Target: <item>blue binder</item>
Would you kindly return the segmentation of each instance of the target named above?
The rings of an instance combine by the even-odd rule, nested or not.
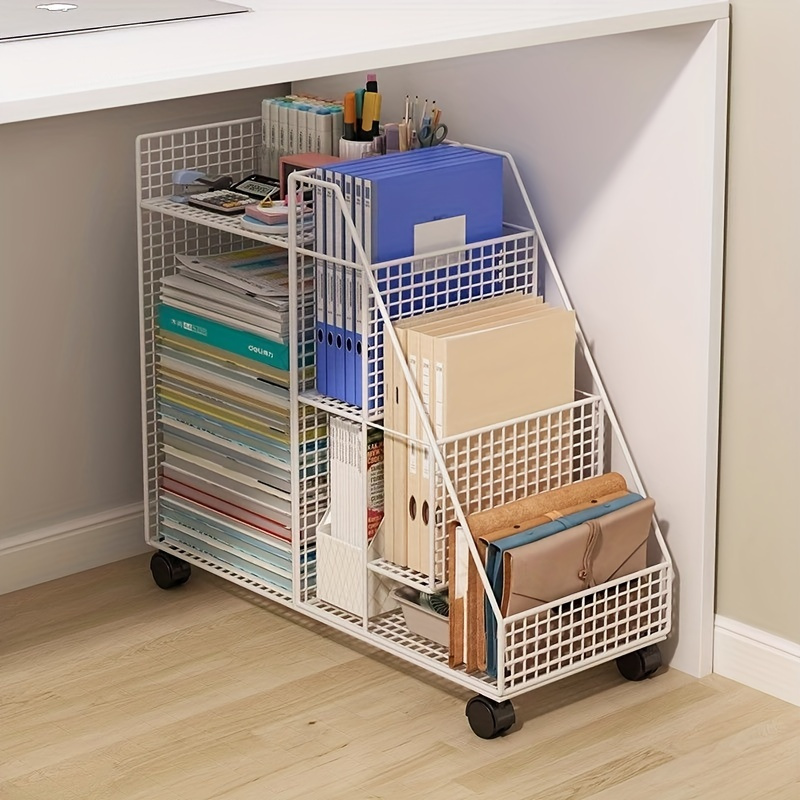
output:
[[[487,576],[497,602],[501,602],[503,591],[503,552],[539,540],[599,517],[642,500],[642,496],[636,493],[629,493],[623,497],[602,504],[598,504],[558,519],[489,543],[487,548],[486,565]],[[495,617],[487,598],[485,598],[485,620],[487,651],[487,673],[493,677],[497,677],[497,626]]]
[[[414,258],[415,226],[456,217],[464,217],[465,244],[502,236],[502,157],[456,146],[447,146],[412,151],[379,158],[340,163],[328,168],[329,177],[351,175],[354,179],[354,203],[351,208],[369,260],[373,264],[403,258]],[[438,305],[456,303],[490,294],[496,286],[469,274],[474,262],[468,260],[463,263],[446,267],[417,270],[411,262],[376,270],[376,278],[397,287],[388,305],[389,314],[394,320],[434,307],[435,299],[428,288],[434,280],[437,284]],[[358,360],[358,333],[353,331],[356,352],[348,376],[351,383],[349,394],[360,405],[363,398],[356,385],[361,372]],[[382,347],[378,347],[375,361],[369,365],[371,377],[382,370]],[[382,406],[382,391],[369,398],[370,411]],[[464,248],[471,258],[477,249]],[[357,209],[354,204],[360,199],[361,207]]]
[[[315,266],[315,350],[316,384],[317,391],[321,394],[327,394],[327,338],[328,328],[326,314],[326,271],[325,262],[321,259],[317,259]],[[315,247],[318,252],[324,252],[326,231],[325,220],[325,190],[320,186],[315,186],[315,211],[316,215],[315,234]],[[314,177],[321,177],[318,172]]]

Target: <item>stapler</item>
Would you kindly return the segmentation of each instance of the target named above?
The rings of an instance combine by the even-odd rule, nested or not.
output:
[[[187,203],[190,196],[203,192],[230,188],[233,183],[232,176],[223,176],[213,177],[199,170],[184,169],[173,171],[172,180],[174,190],[170,200],[179,203]]]

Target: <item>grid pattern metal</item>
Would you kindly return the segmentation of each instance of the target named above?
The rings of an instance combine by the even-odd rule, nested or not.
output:
[[[298,600],[304,602],[315,596],[316,572],[313,567],[316,561],[316,531],[329,505],[328,452],[328,436],[329,416],[323,411],[310,406],[306,411],[298,416],[299,440],[304,441],[311,430],[326,430],[326,436],[317,439],[314,447],[307,450],[305,454],[298,454],[298,459],[301,463],[298,476],[299,492],[298,504],[299,527],[299,552],[300,556]]]
[[[537,414],[444,441],[439,445],[463,514],[468,515],[602,474],[604,419],[601,399],[595,396],[586,396],[569,406]],[[431,486],[431,506],[435,508],[429,530],[433,558],[432,583],[437,588],[447,580],[447,546],[446,523],[455,517],[455,506],[443,483],[440,471],[435,468]]]
[[[175,272],[176,253],[215,254],[245,247],[249,238],[243,230],[232,225],[209,225],[204,214],[194,215],[187,212],[186,207],[166,201],[164,196],[172,194],[172,175],[175,170],[203,165],[210,174],[236,174],[255,170],[261,139],[260,120],[255,118],[206,127],[198,127],[139,136],[136,141],[137,193],[139,199],[140,329],[141,344],[145,467],[146,539],[153,543],[158,531],[158,477],[159,459],[156,386],[156,313],[161,278]]]
[[[532,230],[518,231],[507,225],[503,236],[477,247],[451,248],[422,259],[393,261],[371,267],[378,291],[393,322],[423,313],[461,305],[483,299],[514,293],[535,294],[537,290],[537,236]],[[369,420],[379,419],[383,414],[384,384],[384,347],[391,346],[384,335],[383,319],[373,293],[368,293],[365,319],[367,328],[362,335],[366,343],[365,356],[368,367],[365,385],[365,399],[366,415]]]
[[[297,248],[297,257],[312,256],[315,263],[329,268],[340,265],[359,273],[368,268],[392,322],[425,312],[461,305],[480,299],[515,293],[536,294],[538,286],[538,238],[534,231],[505,225],[502,236],[473,246],[447,248],[418,259],[401,259],[368,265],[352,260],[355,247],[347,247],[350,258],[340,258],[341,254],[325,253],[311,244]],[[355,299],[361,308],[362,327],[358,332],[364,344],[365,379],[363,383],[363,409],[319,393],[312,384],[301,390],[301,399],[337,414],[375,422],[383,417],[384,375],[384,320],[374,294],[362,276],[360,298]],[[356,228],[353,211],[334,193],[338,222],[330,223],[349,235],[348,224]],[[312,196],[320,183],[308,172],[294,174],[298,192]],[[315,302],[315,297],[309,297],[300,308],[301,315],[310,313],[310,326],[314,327],[314,308],[305,307]],[[301,339],[315,332],[300,329]],[[299,221],[300,226],[308,219],[306,211]]]
[[[668,632],[671,612],[670,570],[665,563],[580,594],[571,599],[540,607],[529,613],[514,616],[502,623],[498,635],[504,666],[500,691],[506,694],[532,687],[569,672],[609,658],[616,652],[643,647],[648,642],[661,638]]]
[[[142,201],[142,208],[185,220],[218,230],[227,231],[235,235],[285,248],[288,246],[286,237],[268,236],[247,230],[240,225],[241,215],[229,218],[213,212],[187,205],[176,203],[167,197],[159,197],[152,200]]]
[[[426,592],[430,591],[431,581],[429,575],[396,564],[383,558],[379,558],[368,563],[368,568],[378,574],[397,582]]]
[[[137,161],[139,181],[139,200],[146,201],[172,195],[172,173],[179,169],[203,169],[210,175],[243,175],[258,172],[263,137],[260,118],[256,117],[226,122],[211,126],[201,126],[140,136],[137,140]]]
[[[175,272],[176,253],[214,254],[238,249],[247,246],[242,239],[228,232],[211,229],[182,220],[140,209],[140,334],[141,338],[144,435],[146,470],[146,536],[150,541],[157,530],[157,500],[159,457],[159,445],[157,421],[157,353],[156,349],[157,311],[161,279]]]
[[[377,297],[381,298],[393,322],[418,313],[512,292],[537,293],[537,233],[509,228],[498,240],[431,254],[422,259],[367,266],[339,260],[358,270],[369,269],[378,291],[375,296],[364,283],[362,310],[365,362],[375,366],[364,377],[365,410],[320,395],[315,388],[315,295],[301,288],[313,280],[319,255],[297,243],[247,232],[236,221],[169,202],[173,170],[199,166],[214,174],[244,174],[258,171],[261,139],[259,118],[141,136],[137,141],[140,237],[142,368],[144,399],[147,530],[149,542],[243,587],[294,608],[487,696],[508,697],[665,637],[670,630],[672,570],[658,527],[655,537],[663,555],[661,563],[623,579],[498,622],[498,678],[448,668],[447,649],[409,631],[400,612],[393,611],[368,618],[356,616],[317,599],[315,584],[316,533],[329,504],[327,436],[317,436],[312,447],[305,444],[313,429],[326,430],[331,414],[377,425],[382,415],[384,346],[389,346]],[[292,308],[292,344],[300,362],[292,372],[294,575],[292,597],[208,557],[164,540],[157,531],[159,451],[156,399],[155,313],[161,277],[173,272],[176,252],[219,253],[245,247],[252,239],[287,246],[297,279],[296,306]],[[456,493],[450,498],[436,470],[429,489],[441,512],[432,516],[432,568],[429,577],[380,560],[370,563],[371,578],[427,589],[444,584],[447,573],[444,521],[528,496],[602,473],[606,414],[599,397],[583,397],[574,404],[436,443]],[[312,209],[304,209],[298,225],[306,231]]]

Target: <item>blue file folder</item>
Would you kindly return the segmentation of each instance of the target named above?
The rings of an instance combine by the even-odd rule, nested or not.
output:
[[[343,180],[345,175],[353,177],[351,212],[364,245],[368,260],[373,264],[404,258],[413,259],[415,252],[415,237],[420,225],[463,219],[463,244],[496,238],[502,235],[502,157],[458,146],[440,146],[382,157],[335,164],[326,169],[326,180]],[[464,247],[465,259],[462,263],[421,268],[410,261],[398,266],[376,269],[375,278],[389,289],[388,310],[391,318],[398,319],[437,306],[454,304],[494,293],[496,284],[472,274],[475,265],[487,265],[478,248]],[[342,330],[342,341],[346,343],[349,332],[354,344],[350,359],[336,362],[335,371],[347,374],[342,398],[361,406],[364,387],[358,388],[361,372],[358,356],[359,325],[355,331]],[[379,346],[369,370],[369,383],[374,385],[374,375],[382,371],[382,350]],[[368,400],[370,411],[382,406],[382,392],[378,388]],[[338,383],[331,389],[331,373],[329,360],[328,395],[337,392]],[[338,253],[345,255],[345,246],[342,240]],[[436,283],[435,295],[430,289]]]
[[[326,275],[325,264],[322,259],[317,259],[315,266],[315,345],[316,387],[321,394],[327,394],[328,389],[327,378],[327,338],[328,328],[326,314]],[[320,186],[315,186],[315,207],[317,215],[315,233],[315,247],[318,252],[324,252],[326,231],[325,220],[325,190]]]

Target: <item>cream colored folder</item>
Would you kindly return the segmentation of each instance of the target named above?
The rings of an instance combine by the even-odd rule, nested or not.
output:
[[[384,550],[386,559],[403,566],[409,566],[407,555],[409,524],[418,520],[416,501],[419,492],[415,489],[409,497],[408,486],[411,475],[416,486],[420,463],[420,448],[418,443],[410,445],[404,438],[387,434],[385,438],[384,462],[387,511],[385,515]],[[407,339],[410,329],[423,325],[434,325],[457,321],[461,324],[495,313],[506,313],[512,308],[541,303],[541,298],[515,293],[435,311],[398,321],[394,326],[403,354],[408,352]],[[388,429],[421,438],[421,429],[397,355],[387,338],[384,346],[385,380],[385,425]],[[414,354],[409,365],[416,385],[419,381],[417,374],[417,358]],[[413,415],[409,418],[409,405]]]
[[[436,338],[434,353],[434,368],[436,372],[437,407],[435,413],[444,437],[456,435],[472,430],[572,402],[574,398],[575,366],[575,314],[565,309],[547,309],[522,320],[514,320],[490,329]]]
[[[441,400],[437,379],[442,370],[436,370],[434,352],[437,343],[450,336],[473,332],[477,333],[523,321],[549,311],[554,311],[541,302],[541,298],[530,297],[528,302],[507,307],[500,311],[493,309],[460,321],[452,320],[433,325],[424,325],[408,329],[408,353],[416,356],[417,381],[423,405],[427,412],[436,438],[448,435],[443,428],[441,414]],[[410,508],[417,508],[416,518],[409,517],[408,544],[409,566],[428,575],[433,565],[431,544],[437,510],[441,507],[441,489],[432,451],[422,444],[416,470],[411,470],[407,492]]]
[[[432,341],[429,336],[423,336],[422,331],[449,331],[480,330],[538,313],[544,307],[541,296],[509,295],[507,300],[482,301],[405,320],[397,327],[404,337],[404,349],[423,407],[432,421],[432,359],[422,352],[421,343]],[[430,574],[432,567],[430,535],[436,507],[431,490],[434,463],[432,451],[424,442],[416,441],[407,443],[407,470],[404,490],[406,558],[406,566],[425,574]],[[409,392],[405,391],[408,406],[398,416],[405,416],[408,434],[418,440],[424,439],[422,426]],[[395,377],[399,375],[399,367],[395,364]],[[403,394],[401,385],[399,394]]]

